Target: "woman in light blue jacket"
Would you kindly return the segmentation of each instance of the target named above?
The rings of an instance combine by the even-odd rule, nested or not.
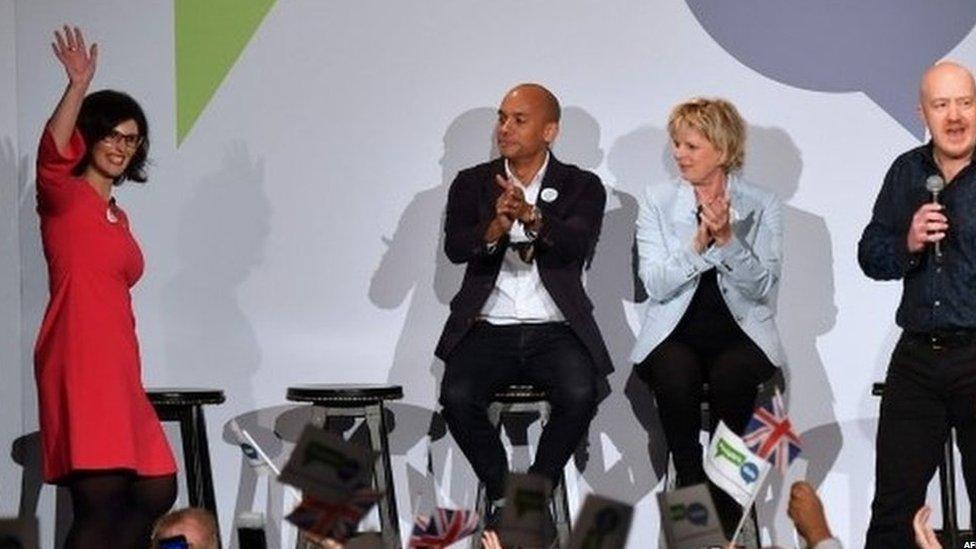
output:
[[[642,198],[637,225],[639,273],[649,296],[644,322],[631,357],[641,378],[653,389],[664,431],[674,462],[679,487],[704,482],[700,438],[703,383],[708,383],[710,408],[715,424],[720,420],[741,435],[752,413],[758,385],[772,376],[785,359],[774,320],[776,295],[780,273],[782,233],[781,204],[774,195],[742,180],[738,175],[744,159],[745,124],[732,104],[722,99],[694,99],[675,106],[668,121],[674,159],[682,176],[678,181],[650,184]],[[728,535],[734,529],[742,509],[720,490],[711,490]]]

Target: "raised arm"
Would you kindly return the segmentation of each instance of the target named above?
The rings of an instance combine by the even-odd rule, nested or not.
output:
[[[68,145],[75,127],[80,108],[96,70],[98,53],[97,43],[87,48],[81,31],[78,27],[70,28],[65,24],[63,31],[54,31],[55,41],[51,44],[55,57],[62,63],[68,78],[68,84],[47,125],[47,129],[50,133],[59,151],[63,153],[68,150]]]

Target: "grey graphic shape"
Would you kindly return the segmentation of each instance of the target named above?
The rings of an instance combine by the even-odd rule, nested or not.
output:
[[[781,83],[813,91],[836,92],[862,91],[901,125],[920,140],[924,138],[925,129],[917,113],[918,80],[925,68],[941,58],[965,37],[976,23],[976,3],[971,0],[826,0],[813,2],[796,0],[687,0],[687,4],[704,28],[727,52],[752,69]]]

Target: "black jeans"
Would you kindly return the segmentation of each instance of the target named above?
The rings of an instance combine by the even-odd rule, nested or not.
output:
[[[702,463],[703,449],[698,438],[702,429],[701,408],[703,397],[703,383],[708,382],[710,415],[713,425],[707,427],[711,433],[720,419],[735,433],[741,435],[753,412],[759,384],[768,379],[775,373],[775,368],[762,351],[746,336],[694,344],[672,335],[652,351],[644,361],[637,365],[637,373],[653,390],[664,432],[673,460],[679,488],[708,481]],[[732,532],[741,516],[742,507],[720,489],[709,483],[715,504],[727,534]]]
[[[532,384],[548,392],[551,409],[550,420],[543,429],[534,462],[529,471],[550,478],[554,486],[561,478],[563,468],[586,431],[596,409],[595,370],[590,355],[568,325],[557,323],[496,326],[482,322],[475,325],[448,358],[441,388],[440,401],[448,428],[485,487],[488,499],[503,498],[508,467],[506,454],[498,434],[488,421],[487,410],[493,393],[512,384]]]
[[[891,357],[882,400],[876,443],[876,486],[866,544],[868,548],[915,547],[912,520],[915,513],[924,503],[927,486],[942,459],[942,449],[950,428],[956,428],[958,447],[962,457],[962,468],[970,503],[976,502],[976,379],[976,340],[949,342],[933,345],[931,340],[921,335],[903,334]],[[976,506],[971,509],[971,519],[976,525]]]

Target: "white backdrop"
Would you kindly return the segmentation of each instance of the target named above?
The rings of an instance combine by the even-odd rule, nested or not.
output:
[[[4,98],[0,103],[0,259],[0,348],[0,396],[4,418],[0,422],[0,444],[8,456],[12,441],[23,433],[22,402],[24,390],[20,350],[20,253],[18,247],[19,193],[18,166],[22,160],[18,151],[16,70],[14,39],[15,17],[13,0],[2,0],[0,4],[0,97]],[[20,471],[7,459],[0,466],[0,515],[17,514],[17,487],[20,481]]]
[[[280,460],[290,447],[273,435],[292,436],[301,417],[281,413],[287,386],[305,382],[391,382],[405,386],[392,439],[403,532],[412,512],[438,505],[472,505],[472,475],[442,432],[428,436],[442,366],[431,354],[461,273],[439,250],[439,227],[448,184],[458,169],[490,158],[494,110],[505,90],[521,81],[539,81],[555,92],[566,108],[556,156],[598,172],[610,192],[603,233],[587,285],[617,370],[590,433],[584,470],[570,483],[574,499],[592,490],[638,505],[630,547],[647,547],[658,538],[657,492],[663,465],[663,438],[646,390],[630,377],[629,351],[640,315],[629,265],[636,197],[646,183],[670,176],[665,121],[670,106],[692,95],[719,95],[732,99],[751,126],[745,175],[779,194],[786,203],[785,263],[778,315],[789,357],[787,372],[792,419],[807,441],[805,452],[787,480],[807,476],[818,484],[837,536],[853,546],[863,542],[873,484],[873,438],[878,408],[869,384],[881,378],[897,332],[893,319],[900,286],[869,281],[856,268],[855,246],[889,162],[919,140],[861,92],[827,93],[802,90],[772,80],[739,63],[711,38],[683,1],[526,2],[331,2],[288,0],[274,6],[185,140],[176,147],[173,12],[170,2],[86,1],[0,2],[0,91],[0,114],[0,252],[0,352],[3,444],[37,428],[30,350],[47,294],[30,188],[18,192],[13,168],[25,156],[19,178],[31,182],[37,138],[65,83],[48,45],[51,31],[65,21],[79,23],[103,50],[94,88],[121,88],[139,99],[151,119],[153,165],[149,185],[124,187],[117,193],[147,256],[147,274],[134,292],[146,385],[214,386],[226,391],[228,403],[207,410],[219,506],[226,539],[234,512],[250,504],[238,453],[223,429],[230,418],[263,408],[245,419]],[[779,480],[760,509],[766,543],[794,544]],[[0,468],[0,512],[15,512],[22,467],[6,460]],[[39,503],[46,543],[52,539],[53,490],[45,489]],[[976,58],[976,39],[969,35],[947,55],[971,66]]]

